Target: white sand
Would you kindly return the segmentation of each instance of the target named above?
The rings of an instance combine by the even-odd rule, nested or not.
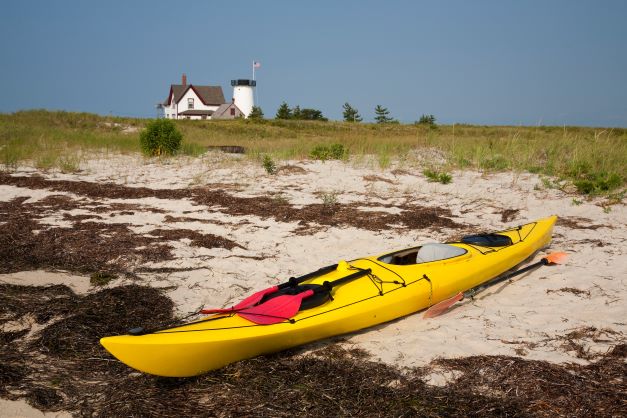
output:
[[[50,412],[44,413],[29,405],[25,401],[21,400],[13,401],[4,399],[0,399],[0,417],[13,418],[69,418],[73,416],[69,413],[64,411],[56,412]]]
[[[211,152],[201,159],[146,160],[136,156],[113,156],[86,161],[80,174],[43,173],[48,178],[119,183],[132,187],[181,188],[196,185],[226,185],[228,192],[242,196],[281,195],[295,205],[322,203],[321,194],[336,194],[338,203],[363,202],[379,205],[398,205],[406,203],[451,209],[454,220],[487,231],[497,230],[554,214],[575,220],[583,226],[603,225],[595,230],[556,226],[551,251],[567,251],[570,255],[567,265],[538,269],[511,283],[498,286],[438,318],[425,320],[418,314],[348,336],[345,343],[365,349],[376,359],[403,367],[425,365],[435,358],[488,354],[516,355],[555,362],[584,362],[562,347],[562,336],[581,327],[593,327],[612,330],[601,338],[581,341],[593,352],[603,352],[619,341],[625,341],[627,310],[625,301],[627,272],[627,215],[624,204],[614,205],[608,213],[595,200],[574,204],[572,198],[585,199],[558,190],[544,189],[537,175],[505,173],[488,175],[469,171],[453,173],[453,182],[448,185],[430,183],[422,176],[418,158],[402,167],[408,174],[393,175],[393,169],[381,170],[366,161],[359,163],[291,161],[287,164],[303,167],[305,173],[267,175],[259,164]],[[180,312],[189,312],[204,306],[229,306],[254,290],[338,261],[446,239],[457,231],[393,230],[375,232],[345,227],[326,227],[309,235],[293,234],[299,225],[251,216],[232,216],[191,202],[151,198],[109,201],[163,209],[166,213],[141,212],[133,215],[94,214],[94,221],[129,223],[135,232],[144,233],[156,228],[182,228],[224,236],[246,247],[230,250],[193,247],[184,240],[174,243],[176,258],[153,266],[196,269],[166,274],[141,274],[146,284],[159,287],[176,286],[170,293]],[[79,293],[87,291],[88,279],[61,273],[27,272],[0,276],[0,280],[12,283],[66,283]],[[0,201],[23,195],[38,199],[52,193],[0,185]],[[503,224],[500,216],[504,209],[519,209],[514,221]],[[186,222],[163,223],[167,216],[195,218]],[[60,225],[63,212],[43,221],[52,225]],[[579,295],[558,290],[572,287],[587,293]],[[124,281],[116,280],[110,286],[120,285]],[[393,213],[397,208],[381,208]]]

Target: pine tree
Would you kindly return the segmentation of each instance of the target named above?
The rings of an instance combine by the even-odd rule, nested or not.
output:
[[[343,105],[344,112],[343,110],[343,113],[344,121],[349,122],[361,122],[362,120],[361,116],[359,115],[358,110],[354,108],[347,102]]]
[[[264,114],[261,108],[257,106],[253,106],[252,110],[248,117],[249,119],[258,120],[263,120],[264,118]]]
[[[302,115],[301,110],[299,105],[296,105],[291,111],[291,118],[297,120],[302,119]]]
[[[388,123],[393,121],[394,119],[388,116],[390,112],[387,108],[382,107],[381,105],[377,105],[375,108],[375,112],[376,114],[375,119],[377,123]]]
[[[292,112],[287,103],[284,100],[280,106],[277,111],[275,118],[278,119],[291,119],[292,117]]]

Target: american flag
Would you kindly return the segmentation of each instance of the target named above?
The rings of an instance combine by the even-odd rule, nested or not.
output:
[[[253,66],[256,70],[257,69],[261,67],[261,63],[257,61],[253,61]]]

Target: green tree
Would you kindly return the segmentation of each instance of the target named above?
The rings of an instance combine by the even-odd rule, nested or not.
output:
[[[279,107],[276,113],[275,119],[291,119],[292,117],[292,112],[287,103],[284,101]]]
[[[264,114],[261,108],[257,106],[253,106],[252,110],[248,117],[249,119],[256,120],[263,120],[264,118]]]
[[[140,134],[140,143],[142,151],[147,155],[156,156],[176,153],[180,148],[183,137],[181,133],[177,130],[176,126],[173,121],[169,119],[161,118],[149,122],[144,130]]]
[[[297,120],[302,119],[301,110],[299,105],[296,105],[295,107],[291,109],[291,118]]]
[[[435,127],[436,125],[436,120],[435,116],[431,114],[427,115],[423,114],[420,118],[416,123],[417,124],[423,125],[427,125],[431,127]]]
[[[375,114],[376,114],[375,118],[376,122],[380,124],[383,123],[389,123],[393,121],[394,119],[388,116],[390,112],[387,108],[382,107],[381,105],[377,105],[375,108]]]
[[[310,120],[327,121],[328,119],[324,117],[321,111],[316,109],[308,108],[304,108],[301,110],[299,110],[299,119],[306,120]]]
[[[362,120],[361,116],[359,115],[358,110],[354,108],[347,102],[343,105],[343,113],[344,121],[349,122],[361,122]]]

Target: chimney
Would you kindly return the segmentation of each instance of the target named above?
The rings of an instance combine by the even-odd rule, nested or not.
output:
[[[183,72],[181,81],[183,86],[186,86],[187,84],[187,80],[186,73],[185,75]]]

